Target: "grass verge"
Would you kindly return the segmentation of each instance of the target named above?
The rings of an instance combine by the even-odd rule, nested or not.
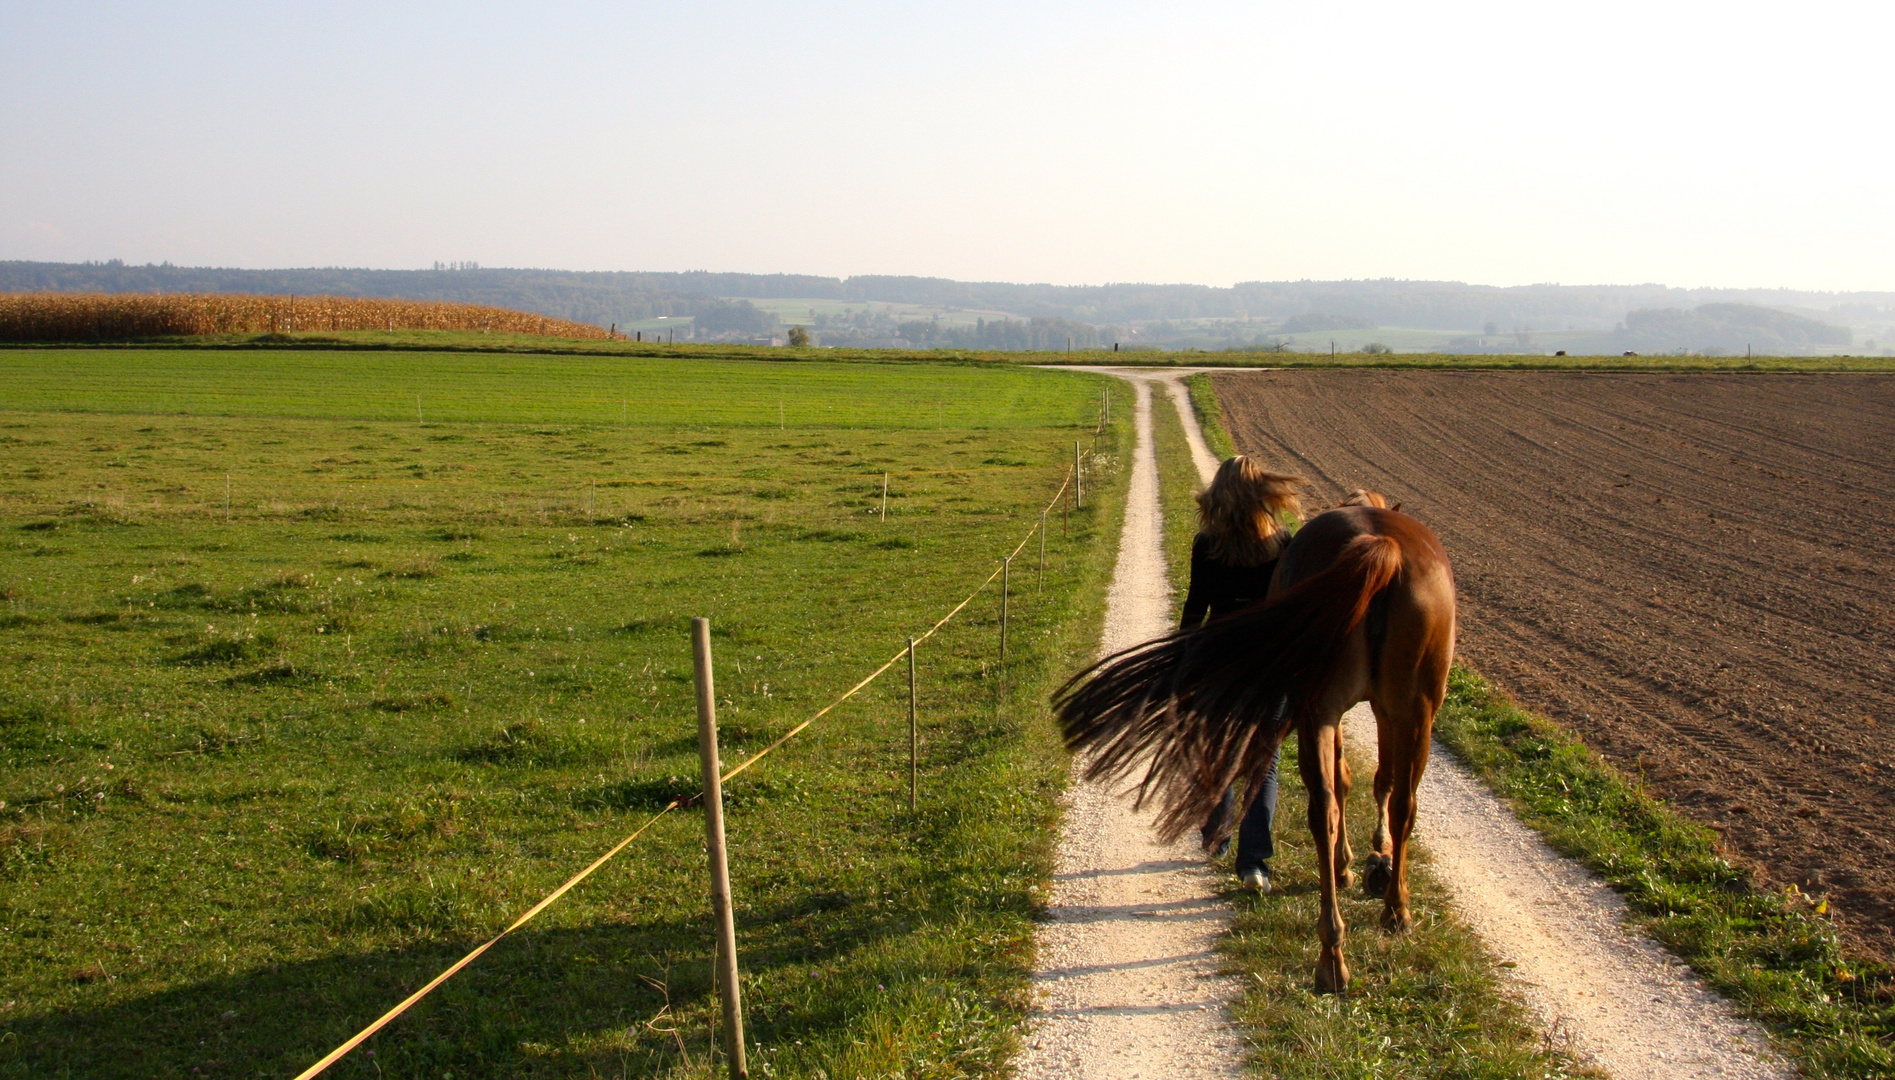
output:
[[[1745,872],[1724,856],[1715,834],[1667,808],[1551,722],[1526,712],[1471,672],[1457,668],[1437,726],[1439,737],[1558,849],[1586,865],[1624,894],[1644,930],[1691,964],[1708,982],[1771,1030],[1781,1048],[1811,1076],[1868,1080],[1895,1075],[1895,970],[1848,955],[1824,916],[1823,902],[1795,890],[1772,894],[1753,889]]]
[[[564,388],[540,366],[434,354],[350,358],[360,379],[321,393],[322,358],[226,352],[208,366],[178,355],[47,351],[0,377],[43,394],[62,364],[75,381],[64,397],[0,416],[0,1076],[290,1076],[492,932],[697,779],[687,617],[712,618],[726,762],[736,762],[849,686],[962,597],[1027,530],[1083,440],[1093,447],[1099,379],[1018,369],[614,363],[641,395],[632,418],[546,415]],[[983,1076],[1005,1069],[1026,1004],[1031,943],[1066,766],[1042,703],[1096,640],[1121,485],[1119,423],[1097,439],[1089,506],[1050,538],[1044,587],[1015,563],[1007,678],[996,664],[997,599],[990,589],[921,652],[922,808],[907,810],[906,686],[888,676],[730,786],[728,816],[754,1076]],[[705,1076],[714,1018],[700,819],[683,811],[332,1070],[331,1076]],[[451,385],[471,416],[452,422],[390,418],[406,379]],[[958,410],[893,407],[930,383],[959,387]],[[824,408],[772,417],[779,389]]]
[[[1221,411],[1217,400],[1211,375],[1207,372],[1190,376],[1185,380],[1194,412],[1198,420],[1205,440],[1211,452],[1221,460],[1228,458],[1237,452],[1233,441],[1223,423]]]
[[[1536,1031],[1526,1009],[1503,991],[1493,957],[1452,910],[1449,897],[1428,873],[1425,851],[1410,872],[1415,926],[1407,935],[1388,935],[1376,928],[1382,904],[1351,888],[1340,900],[1350,931],[1346,952],[1355,982],[1346,997],[1318,995],[1312,992],[1320,899],[1304,789],[1298,779],[1294,744],[1284,749],[1273,876],[1276,890],[1263,898],[1232,891],[1236,914],[1223,946],[1230,965],[1246,984],[1246,993],[1233,1012],[1248,1036],[1252,1065],[1263,1074],[1288,1080],[1395,1076],[1471,1080],[1592,1076],[1561,1043]],[[1175,410],[1168,404],[1155,415],[1168,558],[1181,601],[1195,521],[1196,475]],[[1366,785],[1374,763],[1351,756],[1359,784],[1345,812],[1359,848],[1371,834],[1374,822]],[[1190,380],[1191,399],[1201,419],[1219,414],[1208,376]],[[1205,432],[1214,453],[1229,453],[1221,423]]]

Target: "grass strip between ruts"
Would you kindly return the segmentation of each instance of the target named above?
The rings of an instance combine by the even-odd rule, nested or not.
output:
[[[1377,927],[1382,904],[1352,887],[1339,897],[1350,933],[1346,947],[1355,982],[1347,996],[1318,995],[1312,990],[1320,899],[1294,740],[1284,750],[1272,873],[1276,891],[1260,897],[1230,889],[1236,912],[1223,946],[1229,969],[1242,978],[1247,993],[1232,1009],[1246,1036],[1252,1065],[1264,1075],[1287,1080],[1402,1076],[1467,1080],[1591,1076],[1556,1035],[1537,1033],[1525,1008],[1502,990],[1494,959],[1451,907],[1449,895],[1428,875],[1424,851],[1410,875],[1415,921],[1410,933],[1390,936]],[[1187,582],[1190,543],[1196,523],[1193,494],[1200,486],[1175,409],[1161,393],[1153,402],[1167,550],[1178,601]],[[1360,851],[1375,825],[1367,789],[1372,762],[1353,759],[1358,786],[1346,809]],[[1190,390],[1200,418],[1218,414],[1208,378],[1193,377]],[[1229,452],[1221,426],[1205,433],[1215,454]]]
[[[1221,460],[1236,453],[1234,442],[1224,426],[1211,375],[1207,373],[1200,373],[1185,379],[1191,402],[1205,440],[1211,452]]]
[[[1457,668],[1451,679],[1449,698],[1437,722],[1437,735],[1555,847],[1598,873],[1624,895],[1643,929],[1690,963],[1709,983],[1770,1029],[1780,1046],[1812,1077],[1867,1078],[1895,1075],[1895,970],[1850,955],[1825,917],[1825,903],[1792,887],[1781,894],[1755,889],[1746,871],[1726,856],[1715,833],[1673,811],[1553,723],[1519,707],[1472,672]]]

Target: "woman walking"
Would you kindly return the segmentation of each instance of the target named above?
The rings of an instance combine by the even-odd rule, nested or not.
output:
[[[1222,462],[1209,487],[1197,495],[1200,529],[1193,543],[1190,580],[1183,611],[1182,628],[1187,630],[1265,599],[1280,556],[1303,514],[1298,491],[1306,482],[1300,477],[1272,472],[1240,454]],[[1269,860],[1274,856],[1273,821],[1277,800],[1277,759],[1273,758],[1263,776],[1250,778],[1246,795],[1247,807],[1237,833],[1236,870],[1244,888],[1262,893],[1270,890]],[[1214,859],[1228,850],[1232,819],[1238,805],[1233,787],[1201,831],[1205,848]]]

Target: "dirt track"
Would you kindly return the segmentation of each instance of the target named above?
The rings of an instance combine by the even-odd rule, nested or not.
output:
[[[1035,980],[1038,1009],[1016,1069],[1025,1080],[1080,1080],[1143,1077],[1153,1080],[1226,1080],[1242,1075],[1243,1048],[1224,1007],[1241,989],[1219,974],[1215,945],[1230,913],[1200,855],[1190,843],[1158,844],[1151,835],[1151,811],[1136,812],[1114,784],[1076,780],[1067,798],[1053,898],[1039,934]],[[1163,635],[1170,627],[1172,593],[1164,561],[1158,473],[1152,429],[1152,383],[1135,377],[1135,445],[1119,554],[1108,596],[1102,655]]]
[[[1325,501],[1359,485],[1381,490],[1438,529],[1454,558],[1462,605],[1461,655],[1529,706],[1557,719],[1680,808],[1713,826],[1770,878],[1826,893],[1852,935],[1886,956],[1895,952],[1895,634],[1895,377],[1840,375],[1660,375],[1322,371],[1219,375],[1216,383],[1237,445],[1308,475]]]

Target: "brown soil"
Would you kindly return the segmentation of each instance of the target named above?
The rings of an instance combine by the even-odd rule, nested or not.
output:
[[[1219,375],[1215,381],[1237,446],[1310,476],[1323,506],[1356,486],[1382,491],[1439,531],[1454,561],[1461,603],[1461,656],[1528,706],[1557,720],[1678,808],[1715,828],[1769,879],[1827,894],[1850,937],[1887,957],[1895,952],[1895,467],[1895,378],[1873,375],[1593,375],[1564,373],[1315,371]]]

